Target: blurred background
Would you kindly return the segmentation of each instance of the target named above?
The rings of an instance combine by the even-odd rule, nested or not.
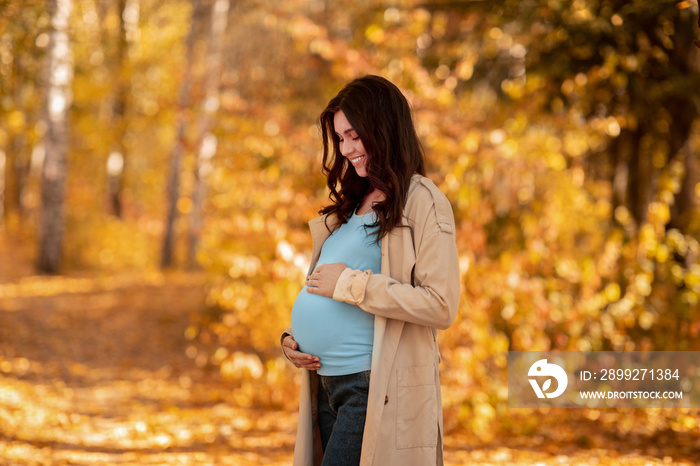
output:
[[[695,464],[698,460],[699,410],[508,410],[507,405],[507,350],[700,350],[700,50],[697,0],[547,0],[507,1],[291,0],[0,0],[0,462],[23,464],[289,464],[293,447],[299,376],[280,355],[278,344],[308,265],[311,243],[306,224],[327,201],[317,115],[348,80],[368,73],[384,75],[402,89],[413,106],[416,124],[427,154],[429,175],[450,200],[456,216],[462,278],[462,305],[454,326],[440,334],[447,462],[451,464]]]

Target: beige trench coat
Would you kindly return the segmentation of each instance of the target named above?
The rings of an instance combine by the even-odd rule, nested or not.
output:
[[[404,210],[405,227],[397,227],[382,240],[381,274],[347,268],[342,274],[336,286],[333,298],[356,305],[374,315],[374,341],[367,413],[361,456],[361,465],[400,466],[443,464],[442,447],[442,409],[438,370],[440,357],[435,338],[438,329],[447,329],[454,321],[459,303],[460,285],[454,217],[448,200],[429,179],[414,174]],[[315,371],[304,370],[301,390],[299,419],[294,458],[294,466],[312,466],[320,463],[321,451],[316,412],[317,375]],[[321,216],[309,222],[314,244],[310,272],[315,269],[322,245],[329,233]]]

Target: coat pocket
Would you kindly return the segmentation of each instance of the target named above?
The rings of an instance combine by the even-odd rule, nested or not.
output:
[[[438,408],[437,389],[435,381],[437,368],[432,366],[417,366],[398,369],[397,406],[396,439],[396,448],[401,449],[423,447],[435,447],[438,442]]]

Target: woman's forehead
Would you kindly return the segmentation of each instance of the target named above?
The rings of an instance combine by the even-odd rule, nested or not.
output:
[[[334,128],[337,134],[344,134],[348,132],[354,131],[354,129],[348,120],[345,114],[342,110],[340,110],[334,114]]]

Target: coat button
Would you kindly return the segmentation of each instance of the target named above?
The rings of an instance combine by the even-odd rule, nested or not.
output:
[[[389,400],[389,397],[387,396],[385,396],[385,401],[384,403],[385,405],[388,404]]]

